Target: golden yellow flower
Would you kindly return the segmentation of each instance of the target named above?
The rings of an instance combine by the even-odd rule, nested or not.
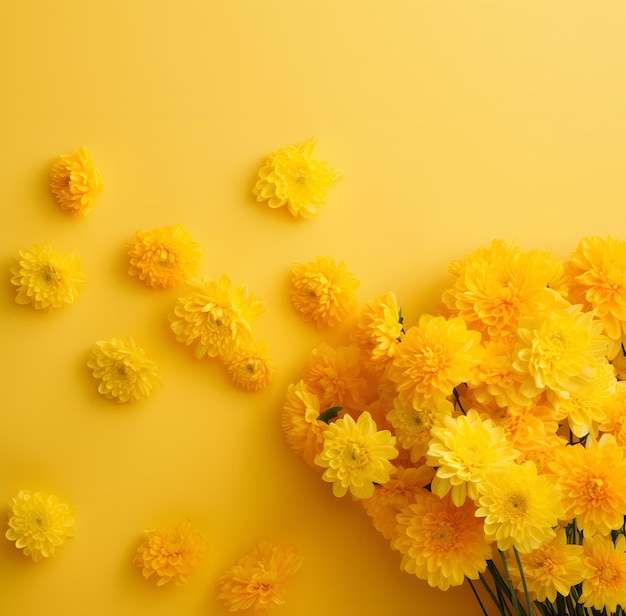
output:
[[[312,138],[302,144],[280,148],[269,155],[259,172],[259,178],[254,187],[253,192],[258,202],[266,202],[271,209],[286,206],[292,215],[307,218],[317,215],[319,209],[325,202],[327,189],[345,173],[340,170],[335,170],[326,163],[312,158],[314,149],[317,143],[317,138]]]
[[[458,507],[452,502],[450,495],[440,498],[425,490],[416,494],[415,502],[409,505],[397,516],[398,532],[392,546],[402,554],[401,569],[422,579],[427,581],[430,586],[445,590],[452,586],[460,586],[466,578],[477,579],[480,573],[484,572],[492,555],[491,548],[484,535],[482,520],[475,516],[476,507],[469,501]]]
[[[478,483],[484,480],[486,472],[505,468],[509,462],[515,459],[519,454],[506,438],[504,430],[489,420],[483,420],[475,410],[471,409],[466,414],[456,417],[444,416],[441,424],[432,427],[432,437],[427,454],[427,463],[437,469],[431,488],[433,493],[441,498],[451,491],[452,501],[459,507],[468,498],[476,502],[479,496]]]
[[[200,244],[194,241],[186,229],[179,224],[148,230],[140,229],[135,234],[133,243],[129,247],[130,266],[128,271],[130,275],[139,277],[148,287],[161,288],[171,287],[184,280],[189,279],[196,275],[200,259],[203,255],[203,250]]]
[[[155,387],[159,382],[157,376],[157,365],[147,357],[144,349],[137,347],[133,339],[130,337],[126,339],[114,339],[97,341],[93,346],[87,365],[93,372],[93,377],[99,381],[98,392],[108,398],[120,403],[134,402],[149,397]]]
[[[413,395],[417,407],[422,397],[431,397],[438,401],[452,394],[454,387],[470,379],[472,370],[484,357],[484,349],[480,345],[480,333],[467,330],[465,322],[460,318],[447,319],[424,314],[420,318],[417,326],[411,327],[407,330],[402,343],[398,347],[394,358],[388,369],[388,377],[397,384],[398,391]]]
[[[561,491],[563,503],[566,510],[565,519],[569,520],[575,517],[579,528],[584,531],[586,537],[596,533],[604,535],[623,526],[626,509],[626,460],[622,449],[611,435],[603,435],[598,441],[588,437],[585,446],[578,444],[566,447],[558,452],[550,467],[557,476],[557,486]]]
[[[218,597],[231,612],[252,608],[256,610],[269,608],[285,604],[286,586],[289,577],[295,574],[301,567],[303,560],[292,548],[284,549],[267,542],[262,542],[221,575],[218,582],[220,591]]]
[[[6,538],[15,542],[15,547],[23,550],[24,555],[29,556],[35,561],[55,555],[56,549],[74,535],[74,511],[68,504],[59,501],[58,497],[40,492],[33,493],[27,490],[20,490],[17,497],[13,497],[9,505],[8,518],[8,528],[5,534]]]
[[[178,341],[184,343],[188,346],[194,345],[194,354],[199,360],[205,356],[228,359],[238,344],[250,341],[251,321],[264,311],[264,304],[258,301],[250,294],[244,285],[238,285],[233,289],[229,276],[223,275],[217,280],[208,277],[187,281],[187,293],[179,298],[170,319],[170,326]]]
[[[343,261],[336,263],[331,257],[318,257],[304,264],[296,263],[292,264],[292,278],[291,301],[296,309],[306,321],[312,321],[319,327],[336,325],[355,313],[358,301],[354,291],[358,288],[359,282],[352,273],[348,272],[346,265]]]
[[[177,527],[144,531],[141,536],[143,540],[136,552],[134,562],[137,567],[141,568],[144,578],[148,579],[155,575],[156,585],[161,586],[173,580],[177,586],[185,585],[192,571],[202,563],[204,548],[204,539],[202,534],[195,529],[189,521],[184,521]]]
[[[604,433],[612,434],[621,448],[626,447],[626,381],[619,381],[616,385],[616,394],[614,400],[604,407],[605,414],[605,418],[599,426],[599,430]]]
[[[275,367],[267,348],[267,342],[241,343],[235,347],[231,356],[224,362],[227,370],[235,385],[241,389],[258,391],[266,388],[271,382],[275,372]]]
[[[11,283],[18,288],[15,300],[18,304],[30,304],[36,309],[50,310],[65,305],[73,303],[77,297],[79,286],[85,282],[86,278],[79,270],[80,262],[73,252],[68,252],[64,255],[60,255],[53,250],[50,244],[46,243],[41,246],[33,245],[26,249],[21,249],[16,264],[11,267]]]
[[[346,415],[330,424],[323,435],[324,441],[323,450],[315,458],[315,464],[325,469],[322,478],[326,481],[333,483],[333,492],[335,496],[342,497],[349,491],[355,498],[368,498],[372,496],[375,483],[382,484],[386,483],[395,469],[389,461],[398,457],[398,451],[395,447],[396,438],[387,430],[379,431],[368,412],[362,412],[355,422],[351,415]]]
[[[94,198],[102,191],[103,184],[100,170],[94,167],[91,155],[85,147],[81,147],[75,153],[68,155],[59,155],[54,160],[49,174],[50,188],[59,206],[64,210],[73,215],[86,215],[92,210]]]
[[[584,567],[582,589],[580,600],[586,607],[590,607],[600,610],[606,609],[606,613],[614,614],[618,605],[622,606],[626,605],[626,537],[619,535],[613,543],[610,536],[597,535],[589,537],[586,534],[583,542],[584,554],[583,559]]]

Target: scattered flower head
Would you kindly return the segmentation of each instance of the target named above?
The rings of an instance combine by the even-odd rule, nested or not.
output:
[[[147,358],[144,349],[137,347],[133,339],[129,337],[125,339],[114,339],[97,341],[93,346],[87,365],[93,372],[93,377],[99,381],[98,392],[108,398],[120,403],[134,402],[149,397],[155,387],[159,382],[157,376],[157,366],[153,361]]]
[[[321,206],[325,203],[327,189],[343,175],[343,171],[333,169],[326,163],[313,159],[313,152],[318,140],[313,138],[301,144],[280,148],[269,155],[259,172],[259,178],[254,187],[253,192],[258,202],[266,202],[270,208],[278,208],[286,205],[290,213],[295,217],[310,218],[316,216]]]
[[[29,556],[35,561],[55,555],[56,549],[74,535],[74,512],[71,506],[59,500],[57,496],[40,492],[33,493],[27,490],[21,490],[16,497],[13,497],[9,505],[8,518],[8,529],[5,534],[8,540],[15,542],[15,547],[23,550],[24,555]]]
[[[231,356],[225,360],[225,366],[235,385],[241,389],[258,391],[266,388],[271,382],[275,372],[275,366],[267,350],[267,342],[254,342],[249,344],[241,343],[235,347]]]
[[[17,289],[16,302],[23,305],[30,304],[37,310],[49,310],[73,303],[78,296],[79,286],[85,282],[86,278],[79,270],[80,264],[78,259],[73,252],[68,252],[64,255],[54,252],[50,244],[46,243],[41,246],[32,244],[29,248],[19,250],[19,257],[16,262],[11,268],[11,282]]]
[[[85,216],[91,211],[95,197],[99,195],[103,186],[100,170],[95,168],[90,154],[85,147],[81,147],[75,153],[68,155],[59,155],[54,160],[49,174],[50,186],[53,195],[61,209],[75,216],[80,215]]]

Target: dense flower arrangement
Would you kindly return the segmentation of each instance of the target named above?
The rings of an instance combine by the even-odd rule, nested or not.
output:
[[[438,314],[426,314],[407,324],[394,294],[389,291],[368,302],[356,313],[348,344],[335,349],[323,343],[313,350],[299,381],[288,388],[281,421],[288,445],[333,484],[334,495],[358,498],[378,529],[401,556],[401,569],[443,590],[468,582],[485,614],[558,616],[623,614],[626,598],[626,384],[624,380],[626,316],[626,242],[611,238],[585,237],[564,263],[544,250],[524,251],[513,242],[497,240],[450,264],[452,283],[442,296]],[[318,301],[312,293],[310,311]]]
[[[25,556],[30,556],[34,562],[56,555],[56,548],[64,544],[68,539],[74,535],[74,514],[71,506],[59,500],[56,495],[39,492],[31,492],[27,490],[21,490],[16,497],[12,497],[8,513],[8,528],[5,534],[6,538],[15,543],[15,547],[22,550]]]
[[[303,559],[292,549],[284,549],[268,542],[262,542],[253,548],[251,552],[245,555],[234,565],[221,575],[218,582],[219,590],[218,598],[232,612],[252,608],[257,610],[270,608],[285,604],[286,581],[300,569]]]

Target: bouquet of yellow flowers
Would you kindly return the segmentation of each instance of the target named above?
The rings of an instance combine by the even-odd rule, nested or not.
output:
[[[288,445],[332,484],[334,494],[359,499],[373,523],[401,556],[400,568],[442,590],[465,583],[471,586],[484,614],[527,616],[621,615],[626,604],[626,375],[626,241],[586,236],[565,262],[542,250],[523,251],[516,243],[496,240],[449,265],[453,281],[442,295],[438,315],[424,314],[414,323],[406,323],[394,292],[389,291],[359,307],[354,300],[355,278],[329,258],[293,267],[293,300],[305,318],[315,315],[316,325],[352,321],[346,346],[319,345],[310,355],[299,381],[288,388],[281,421]]]

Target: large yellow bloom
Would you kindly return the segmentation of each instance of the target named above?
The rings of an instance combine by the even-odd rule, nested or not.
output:
[[[250,341],[251,321],[264,310],[264,304],[258,301],[250,294],[244,285],[238,285],[233,289],[229,276],[223,275],[216,280],[209,277],[187,280],[187,293],[179,298],[173,312],[170,316],[171,328],[177,340],[189,346],[194,345],[194,354],[199,360],[205,356],[229,359],[238,343]]]
[[[269,155],[259,173],[259,179],[255,184],[253,192],[258,202],[266,202],[272,208],[286,206],[292,215],[307,218],[317,215],[319,209],[325,202],[327,189],[343,175],[343,171],[331,169],[327,163],[316,160],[312,157],[318,138],[312,138],[302,144],[280,148]]]
[[[73,215],[86,215],[91,211],[95,197],[101,193],[103,185],[100,170],[95,168],[90,154],[84,146],[73,154],[57,156],[54,160],[49,174],[50,188],[59,206],[64,210]]]
[[[484,349],[480,345],[480,333],[467,330],[465,322],[460,318],[447,319],[426,314],[421,316],[417,325],[408,329],[401,345],[397,348],[395,356],[388,370],[388,377],[396,383],[399,392],[405,392],[414,396],[416,407],[422,397],[432,397],[440,401],[452,394],[454,387],[470,379],[473,368],[480,362],[484,355]]]
[[[231,612],[252,608],[256,610],[265,609],[285,604],[286,586],[289,577],[295,574],[301,567],[303,560],[292,548],[285,549],[267,542],[262,542],[221,575],[218,582],[220,590],[218,597]]]
[[[333,483],[333,492],[336,497],[343,497],[349,490],[355,498],[368,498],[372,496],[375,483],[382,484],[386,483],[395,469],[389,461],[398,457],[398,451],[395,447],[396,438],[387,430],[378,431],[376,425],[368,412],[363,412],[355,421],[349,414],[330,424],[323,435],[324,441],[323,451],[315,457],[315,464],[325,469],[322,479]]]
[[[487,566],[487,560],[491,558],[492,552],[483,532],[482,520],[475,516],[476,507],[469,500],[458,508],[452,501],[449,494],[441,499],[425,490],[416,494],[416,500],[397,516],[398,532],[392,546],[402,554],[401,568],[405,571],[427,581],[430,586],[446,590],[451,586],[460,586],[466,578],[477,579]]]
[[[73,303],[78,295],[79,286],[85,282],[86,278],[79,270],[80,262],[73,252],[69,252],[64,255],[60,255],[53,250],[50,244],[46,243],[42,246],[34,245],[19,251],[19,258],[15,265],[11,267],[11,283],[18,288],[15,300],[18,304],[30,304],[37,309],[49,310]]]
[[[186,583],[192,571],[201,564],[204,550],[204,539],[202,534],[195,529],[189,521],[185,521],[177,527],[144,531],[142,535],[143,540],[135,555],[135,565],[142,569],[143,576],[147,579],[156,574],[156,586],[161,586],[173,580],[176,585],[180,586]]]
[[[178,282],[195,277],[203,251],[201,245],[193,240],[191,236],[181,224],[175,224],[150,230],[140,229],[135,233],[134,240],[129,249],[130,265],[128,274],[139,277],[148,287],[162,288],[175,286]]]
[[[12,498],[8,514],[8,528],[5,534],[6,538],[15,542],[16,547],[23,550],[24,555],[29,556],[35,561],[55,555],[56,549],[74,535],[74,518],[73,509],[67,504],[59,501],[58,496],[37,492],[33,493],[27,490],[21,490],[16,497]]]
[[[566,510],[565,519],[571,519],[575,517],[579,528],[584,531],[586,537],[596,533],[604,535],[623,526],[626,509],[626,460],[623,449],[617,445],[613,436],[604,434],[598,441],[588,437],[585,446],[578,444],[566,447],[558,452],[556,458],[549,466],[557,476],[557,485],[561,492],[564,506]]]
[[[538,475],[535,465],[529,461],[519,464],[511,462],[502,468],[495,471],[487,471],[483,479],[478,485],[480,495],[478,501],[480,506],[476,512],[477,516],[485,518],[484,523],[486,537],[490,542],[495,541],[502,552],[514,546],[520,553],[528,553],[551,540],[555,535],[554,528],[563,516],[563,507],[559,493],[553,481],[547,475]]]

